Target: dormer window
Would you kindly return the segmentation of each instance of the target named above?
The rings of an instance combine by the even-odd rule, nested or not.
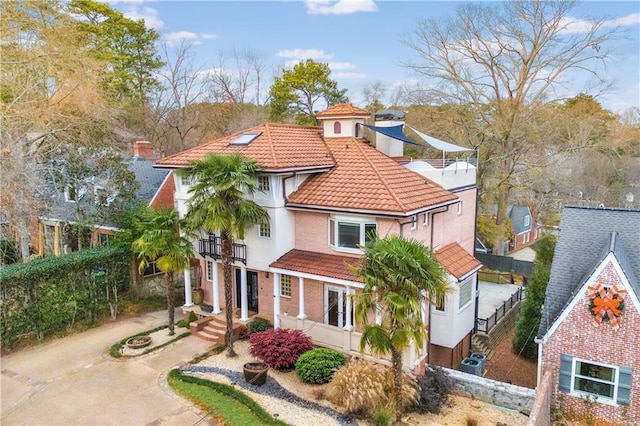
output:
[[[259,136],[263,133],[261,132],[244,132],[238,136],[230,142],[230,145],[247,145],[249,144]]]
[[[333,126],[334,128],[334,134],[341,134],[341,123],[339,121],[335,121]]]

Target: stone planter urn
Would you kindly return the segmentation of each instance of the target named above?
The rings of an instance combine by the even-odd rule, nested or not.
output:
[[[151,336],[145,335],[143,336],[137,336],[129,338],[125,343],[128,348],[133,349],[138,349],[143,348],[150,345],[150,344],[152,340]]]
[[[265,363],[261,362],[250,362],[243,365],[243,371],[246,381],[250,384],[258,386],[264,385],[266,381],[268,368],[269,368]]]
[[[192,300],[193,304],[197,305],[201,305],[203,302],[204,294],[204,290],[201,288],[196,288],[192,289]]]

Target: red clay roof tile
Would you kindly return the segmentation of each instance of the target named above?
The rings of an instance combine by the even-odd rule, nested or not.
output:
[[[326,146],[322,136],[321,128],[315,127],[273,123],[266,123],[219,139],[207,140],[198,146],[162,159],[156,162],[156,166],[173,168],[188,166],[191,161],[202,160],[206,154],[212,153],[226,154],[240,152],[246,157],[256,161],[266,170],[277,170],[318,168],[335,166],[335,162]],[[235,145],[230,143],[243,133],[260,132],[259,136],[246,145]]]
[[[327,109],[316,114],[316,117],[320,118],[335,117],[369,117],[373,114],[367,111],[354,106],[348,103],[340,103],[332,106]]]
[[[441,264],[446,268],[448,272],[458,279],[462,278],[467,274],[482,265],[481,262],[473,257],[467,252],[456,242],[447,245],[436,252],[436,257]]]
[[[334,255],[308,251],[293,249],[269,265],[270,267],[288,270],[298,272],[355,282],[362,282],[361,278],[352,272],[349,265],[355,265],[359,262],[359,257],[354,257],[338,255]]]
[[[326,138],[325,142],[337,163],[336,167],[325,173],[319,174],[305,181],[298,190],[289,196],[288,206],[324,207],[333,209],[384,212],[402,214],[456,200],[456,196],[432,181],[406,168],[382,153],[362,139],[347,137],[343,138]]]

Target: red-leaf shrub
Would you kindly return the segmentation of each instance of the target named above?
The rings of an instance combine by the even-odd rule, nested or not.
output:
[[[252,335],[249,339],[251,355],[259,359],[272,368],[279,369],[284,369],[293,368],[299,356],[314,348],[310,338],[299,330],[279,329],[269,329]]]

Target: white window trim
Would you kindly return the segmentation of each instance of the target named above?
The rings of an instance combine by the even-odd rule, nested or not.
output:
[[[212,261],[208,260],[207,259],[205,267],[206,269],[206,277],[207,281],[212,282],[213,282],[213,268],[214,268],[216,264]]]
[[[412,216],[411,227],[410,229],[412,230],[416,230],[417,228],[418,216],[417,214]]]
[[[422,226],[425,227],[429,225],[429,213],[426,213],[426,211],[423,215],[423,222]]]
[[[260,238],[267,239],[271,239],[272,237],[272,231],[271,227],[270,222],[267,222],[266,225],[268,225],[269,232],[269,236],[263,235],[262,236],[263,224],[259,224],[257,225],[258,231],[258,237]]]
[[[596,397],[596,402],[602,403],[604,404],[618,406],[617,401],[618,397],[619,379],[620,370],[619,366],[611,365],[599,362],[577,358],[572,358],[571,377],[571,382],[570,395],[574,396],[585,397],[585,396]],[[607,397],[575,389],[575,377],[586,377],[581,375],[576,375],[576,363],[578,362],[595,365],[613,369],[615,378],[613,383],[598,379],[587,377],[587,379],[595,381],[600,381],[604,383],[611,384],[614,386],[614,393],[612,398]]]
[[[292,277],[290,275],[282,274],[280,278],[281,279],[280,286],[280,297],[289,298],[289,300],[292,296],[292,284],[291,279]],[[289,281],[289,293],[291,293],[287,295],[283,293],[284,285],[284,277],[288,277]]]
[[[269,194],[271,190],[271,180],[269,176],[264,176],[264,175],[258,177],[258,186],[257,190],[262,193]],[[263,184],[261,183],[266,182],[266,187],[268,188],[264,189],[262,188]]]
[[[327,240],[329,247],[336,251],[359,254],[363,252],[362,250],[357,248],[341,247],[336,244],[332,244],[331,239],[331,227],[333,221],[333,231],[336,241],[333,243],[337,243],[339,239],[339,230],[338,223],[346,223],[359,224],[360,228],[360,245],[364,244],[365,240],[365,233],[366,225],[374,225],[377,233],[377,223],[375,220],[342,216],[330,216],[328,222],[328,229]]]
[[[461,215],[462,213],[462,201],[460,201],[457,205],[457,215]]]

